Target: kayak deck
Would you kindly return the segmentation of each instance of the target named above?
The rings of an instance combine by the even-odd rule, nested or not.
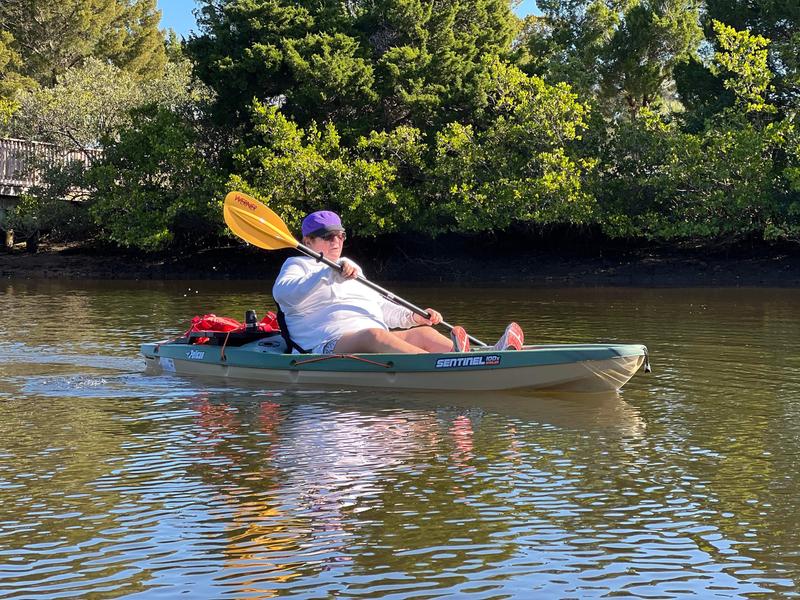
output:
[[[528,389],[581,392],[619,390],[647,361],[647,348],[638,344],[571,344],[528,346],[519,351],[497,351],[481,348],[462,353],[402,354],[284,354],[280,337],[268,336],[233,347],[193,344],[184,339],[162,343],[141,345],[148,372],[173,372],[178,374],[254,380],[287,385],[331,385],[353,387],[428,390],[495,390]]]

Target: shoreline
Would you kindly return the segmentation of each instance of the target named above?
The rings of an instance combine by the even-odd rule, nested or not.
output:
[[[716,253],[707,249],[644,248],[599,250],[563,254],[531,247],[525,251],[491,248],[483,252],[465,251],[463,247],[406,251],[394,246],[389,250],[374,247],[352,248],[348,255],[361,264],[369,278],[378,281],[433,285],[485,285],[547,287],[619,286],[624,287],[800,287],[800,249],[767,247],[729,249]],[[269,252],[250,247],[217,248],[194,253],[151,255],[117,250],[55,246],[34,254],[17,251],[0,253],[0,279],[153,280],[261,280],[274,278],[284,260],[296,253],[291,250]]]

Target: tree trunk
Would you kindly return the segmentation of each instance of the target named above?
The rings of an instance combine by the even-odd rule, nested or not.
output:
[[[37,229],[26,241],[26,252],[33,253],[38,252],[40,234]]]

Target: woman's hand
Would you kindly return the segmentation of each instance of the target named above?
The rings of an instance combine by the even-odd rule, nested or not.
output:
[[[420,315],[414,313],[413,316],[414,321],[419,325],[436,325],[442,321],[442,315],[437,311],[431,308],[426,308],[425,311],[430,315],[430,319],[426,319]]]
[[[357,278],[359,274],[359,270],[355,264],[348,260],[343,258],[344,259],[340,259],[339,263],[342,267],[342,270],[340,274],[343,279],[353,279]]]

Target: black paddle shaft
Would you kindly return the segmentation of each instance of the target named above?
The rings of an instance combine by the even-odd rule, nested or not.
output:
[[[410,310],[416,314],[426,319],[430,319],[430,314],[421,308],[395,295],[391,292],[380,286],[368,280],[359,274],[356,279],[360,282],[376,291],[387,300],[404,307]],[[321,253],[315,251],[302,244],[298,243],[296,249],[302,253],[319,261],[340,272],[343,272],[343,266],[328,259]],[[473,342],[481,346],[488,346],[484,342],[468,334],[468,338]],[[440,324],[449,330],[453,330],[453,326],[443,320]]]

